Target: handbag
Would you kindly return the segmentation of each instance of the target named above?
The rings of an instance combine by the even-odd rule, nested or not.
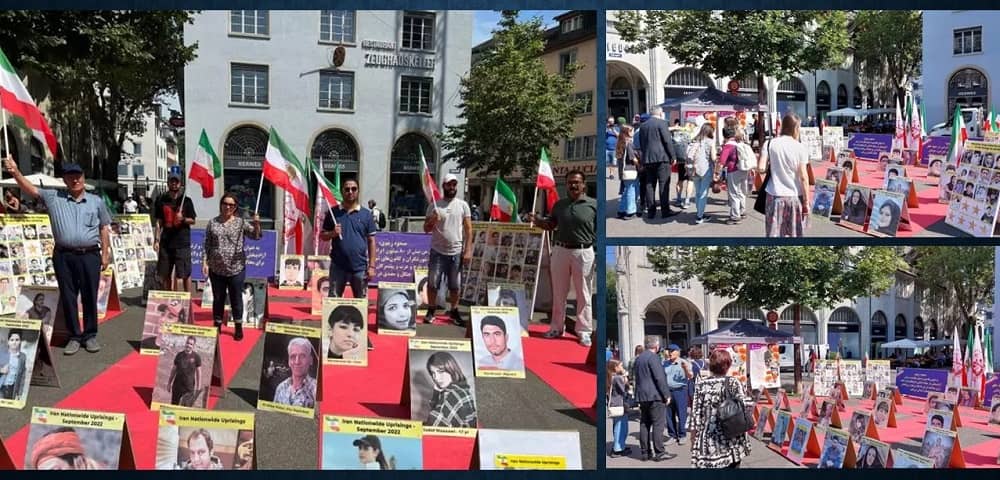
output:
[[[616,418],[621,417],[625,415],[624,406],[608,406],[608,416],[611,418]]]
[[[638,173],[636,166],[628,165],[623,168],[622,175],[622,180],[627,181],[632,181],[637,179]]]
[[[770,139],[765,147],[765,150],[769,154],[767,172],[765,178],[757,194],[753,207],[754,210],[762,214],[766,214],[766,201],[767,193],[766,189],[771,178],[770,165],[770,155],[768,149],[769,149]]]
[[[718,408],[717,419],[718,417],[719,427],[724,437],[728,439],[735,439],[747,433],[754,425],[742,398],[738,399],[732,396],[727,394],[726,397]],[[730,382],[735,381],[730,377],[726,377],[727,388]]]

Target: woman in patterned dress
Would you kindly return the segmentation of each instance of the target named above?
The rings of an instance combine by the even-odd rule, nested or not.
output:
[[[811,200],[808,178],[809,151],[799,140],[800,125],[798,116],[790,112],[781,121],[780,136],[768,141],[762,149],[758,164],[758,172],[763,173],[769,171],[770,178],[764,192],[759,192],[758,196],[766,192],[765,215],[765,232],[767,237],[803,237],[807,225]]]
[[[210,220],[206,229],[203,251],[203,275],[211,281],[213,296],[213,321],[216,328],[222,332],[225,301],[229,298],[231,309],[231,319],[235,322],[234,339],[238,341],[243,338],[242,322],[244,313],[243,309],[242,292],[245,281],[246,254],[244,243],[245,238],[260,239],[262,234],[259,216],[255,213],[249,223],[237,214],[239,206],[236,195],[227,192],[220,198],[220,215]]]
[[[734,397],[742,399],[744,404],[748,403],[744,389],[738,380],[726,375],[733,361],[727,350],[715,349],[709,356],[708,368],[711,373],[711,377],[699,379],[696,383],[691,411],[687,426],[692,440],[691,447],[692,468],[738,468],[742,459],[750,454],[749,437],[745,434],[733,439],[727,439],[719,426],[718,409],[726,398]]]

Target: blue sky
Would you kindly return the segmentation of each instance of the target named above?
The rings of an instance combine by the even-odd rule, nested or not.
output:
[[[606,247],[606,263],[609,267],[615,265],[615,248],[610,246]]]
[[[497,24],[501,17],[499,11],[477,11],[475,14],[475,21],[472,45],[475,46],[489,39],[492,35],[492,31],[497,28]],[[520,21],[525,21],[537,16],[542,18],[543,24],[546,28],[555,26],[554,17],[566,11],[523,10],[521,10],[518,17]]]

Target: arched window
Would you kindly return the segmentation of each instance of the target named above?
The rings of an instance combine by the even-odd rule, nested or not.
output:
[[[949,78],[947,86],[947,98],[949,115],[953,112],[957,104],[961,108],[972,108],[989,106],[989,87],[987,78],[983,72],[976,68],[968,67],[957,71]]]
[[[848,105],[848,92],[846,86],[843,84],[839,84],[837,91],[837,103],[836,108],[846,108]]]
[[[860,87],[855,87],[853,93],[853,108],[859,109],[863,107],[864,95]]]
[[[666,81],[665,86],[670,87],[708,87],[712,82],[710,77],[698,69],[691,67],[684,67],[675,71],[668,76]]]
[[[914,323],[913,327],[914,333],[914,338],[918,340],[922,340],[924,336],[924,332],[925,328],[923,319],[919,316],[914,318]]]
[[[390,168],[390,213],[392,217],[407,216],[425,216],[427,204],[422,192],[422,187],[420,176],[422,154],[435,180],[441,180],[437,170],[436,153],[432,144],[425,136],[415,133],[407,133],[400,137],[394,144],[391,155]]]
[[[310,156],[313,162],[324,170],[324,174],[332,180],[334,178],[337,165],[340,165],[341,180],[352,179],[356,180],[359,169],[359,157],[357,144],[349,134],[340,130],[330,129],[322,132],[314,141],[310,151]]]
[[[820,81],[817,86],[816,95],[816,101],[815,99],[817,113],[824,113],[830,111],[831,105],[831,91],[827,81]]]
[[[894,324],[894,332],[896,340],[906,338],[907,324],[905,316],[901,314],[898,314],[895,319]]]
[[[224,178],[225,190],[233,193],[238,197],[240,205],[251,208],[255,205],[263,166],[264,157],[268,143],[268,132],[256,126],[241,126],[234,129],[227,135],[223,149],[223,163],[226,167]],[[263,182],[263,187],[261,191],[260,214],[262,218],[274,218],[274,186],[269,182]]]

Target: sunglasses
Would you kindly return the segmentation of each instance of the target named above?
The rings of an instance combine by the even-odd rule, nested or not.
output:
[[[351,192],[355,191],[358,191],[358,187],[343,187],[342,190],[345,191]]]

